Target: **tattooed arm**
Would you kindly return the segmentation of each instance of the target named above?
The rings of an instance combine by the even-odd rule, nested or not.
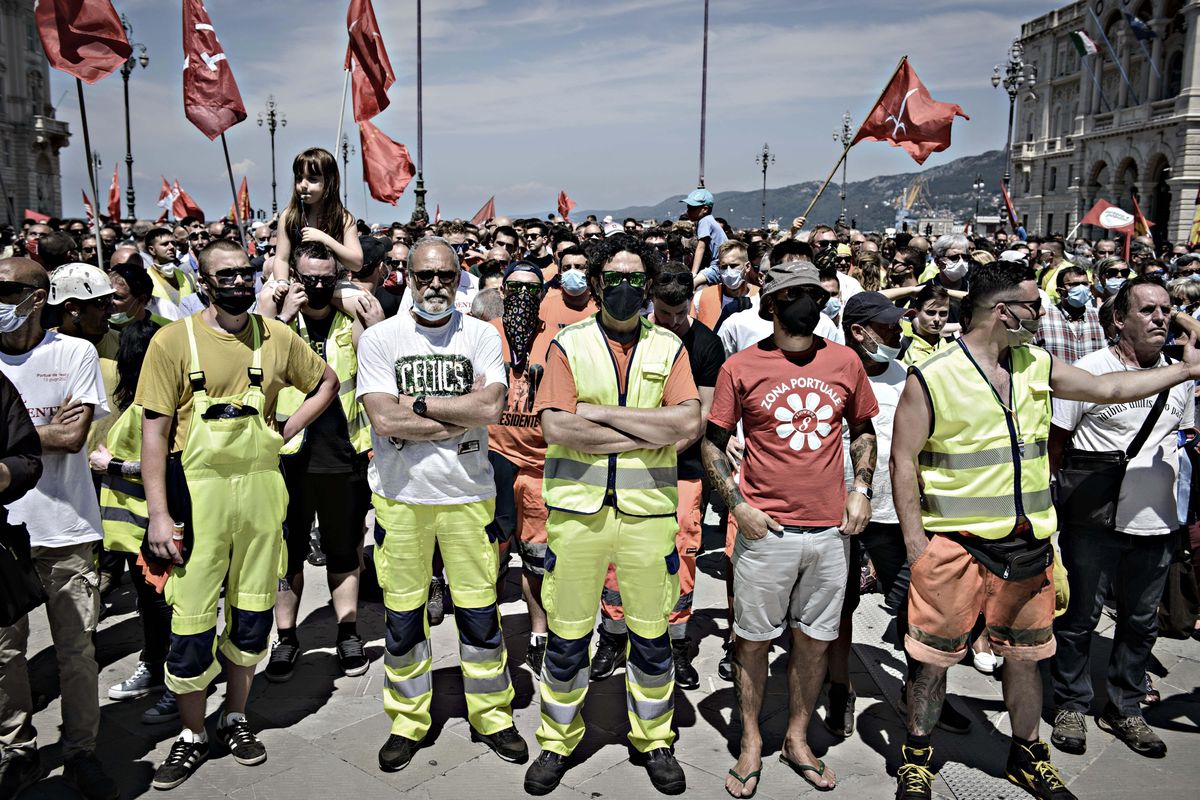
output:
[[[749,505],[742,495],[725,451],[733,431],[709,422],[705,436],[701,443],[701,454],[706,472],[711,484],[720,495],[737,521],[739,533],[749,539],[760,539],[767,535],[768,531],[782,531],[782,526],[765,513]]]
[[[850,450],[854,473],[854,486],[868,489],[872,486],[877,454],[877,442],[872,422],[868,420],[858,425],[850,425]],[[840,531],[845,535],[855,535],[860,534],[870,520],[871,512],[870,501],[861,492],[851,491],[847,496]]]

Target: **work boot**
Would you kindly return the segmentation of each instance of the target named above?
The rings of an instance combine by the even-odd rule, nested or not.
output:
[[[512,763],[522,764],[528,761],[529,752],[527,744],[519,734],[514,725],[492,734],[483,734],[471,727],[471,741],[485,744],[503,760]]]
[[[645,767],[651,782],[655,789],[664,794],[671,795],[682,794],[686,788],[686,782],[683,770],[669,748],[663,747],[649,751],[645,755]]]
[[[1051,743],[1059,750],[1071,754],[1080,755],[1086,752],[1086,721],[1083,713],[1066,709],[1058,709],[1055,713],[1053,731],[1051,737]]]
[[[548,794],[558,787],[567,769],[565,756],[548,751],[543,751],[527,770],[524,779],[524,789],[528,794],[538,796]]]
[[[1075,795],[1068,790],[1057,769],[1051,762],[1049,746],[1043,741],[1039,740],[1027,746],[1014,740],[1010,749],[1006,770],[1006,778],[1010,781],[1041,800],[1076,800]]]
[[[1142,755],[1153,758],[1165,757],[1167,750],[1166,745],[1147,723],[1141,715],[1122,715],[1110,705],[1097,720],[1098,727],[1122,740],[1130,749]]]
[[[446,612],[444,597],[444,585],[441,579],[435,577],[431,581],[427,609],[429,624],[431,627],[439,625],[443,622]]]
[[[597,648],[592,660],[590,670],[590,680],[597,681],[605,679],[613,675],[617,667],[624,665],[626,658],[627,634],[618,634],[610,633],[602,627],[598,629],[599,637]]]
[[[932,783],[934,779],[934,774],[930,767],[932,759],[932,747],[918,748],[911,748],[907,745],[902,745],[902,762],[897,771],[897,800],[930,800]]]
[[[378,762],[382,771],[398,771],[408,766],[414,755],[420,747],[421,742],[391,733],[378,754]]]
[[[690,652],[690,641],[685,638],[671,641],[675,676],[675,683],[677,688],[686,690],[697,689],[700,684],[698,672],[691,663],[692,659]]]

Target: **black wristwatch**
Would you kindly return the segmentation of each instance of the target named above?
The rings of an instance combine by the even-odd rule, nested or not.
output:
[[[414,398],[412,406],[413,413],[423,418],[427,416],[427,405],[425,395],[421,395]]]

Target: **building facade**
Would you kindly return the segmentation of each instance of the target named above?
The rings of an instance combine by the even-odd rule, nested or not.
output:
[[[26,208],[52,216],[60,216],[62,208],[59,152],[68,142],[70,136],[66,123],[55,119],[50,97],[49,67],[41,47],[34,16],[33,4],[25,0],[0,0],[0,198],[0,221],[19,227]]]
[[[1030,234],[1068,234],[1099,198],[1132,212],[1135,194],[1142,212],[1154,225],[1152,232],[1157,241],[1187,241],[1200,185],[1200,63],[1196,49],[1200,33],[1200,0],[1079,0],[1022,25],[1020,40],[1026,62],[1038,70],[1032,98],[1024,88],[1018,97],[1013,126],[1011,194],[1017,211]],[[1081,30],[1096,44],[1097,53],[1080,56],[1070,36]],[[1146,27],[1128,21],[1130,14]]]

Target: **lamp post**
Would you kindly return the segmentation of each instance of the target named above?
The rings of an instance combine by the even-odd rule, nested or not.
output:
[[[986,185],[981,176],[978,173],[972,185],[972,189],[975,196],[975,210],[972,222],[973,233],[977,229],[981,194]]]
[[[125,117],[127,182],[126,199],[129,220],[135,220],[135,194],[133,176],[133,158],[131,148],[131,131],[129,97],[129,79],[136,67],[146,68],[149,62],[148,51],[145,45],[132,40],[132,29],[126,16],[122,13],[120,20],[132,50],[130,56],[121,68],[124,93],[124,113]]]
[[[1029,85],[1029,99],[1035,98],[1032,88],[1037,79],[1036,66],[1026,64],[1023,60],[1024,49],[1019,40],[1014,40],[1009,51],[1007,64],[994,66],[991,82],[994,88],[999,88],[1002,84],[1009,98],[1009,107],[1007,136],[1005,150],[1005,169],[1003,180],[1006,190],[1009,186],[1011,175],[1011,147],[1015,102],[1023,86]]]
[[[342,172],[343,202],[343,206],[348,206],[348,165],[350,156],[355,155],[357,151],[353,145],[349,142],[348,135],[343,132],[341,143],[341,151],[343,166]]]
[[[429,217],[425,203],[426,191],[423,178],[423,71],[422,48],[422,5],[421,0],[417,0],[416,7],[417,57],[417,172],[414,193],[414,208],[410,222],[415,223],[419,222],[428,223]]]
[[[755,161],[761,168],[763,178],[761,200],[761,224],[765,229],[766,223],[766,193],[767,171],[769,165],[775,163],[775,155],[770,152],[768,143],[764,143],[761,153],[757,155]]]
[[[277,127],[286,127],[286,116],[279,111],[273,95],[269,95],[266,105],[266,111],[258,113],[257,122],[260,127],[266,125],[269,133],[271,150],[272,196],[272,215],[277,214],[276,175],[275,134]]]
[[[833,131],[833,140],[840,143],[844,150],[848,150],[853,134],[851,114],[847,110],[843,115],[841,129]],[[840,193],[841,208],[838,222],[846,222],[846,205],[847,165],[848,155],[842,159],[842,173]]]

